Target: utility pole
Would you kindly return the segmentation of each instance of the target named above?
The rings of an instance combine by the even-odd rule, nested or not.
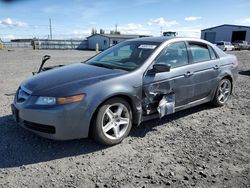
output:
[[[52,29],[51,22],[51,18],[49,18],[50,30],[50,38],[52,41]]]
[[[115,24],[115,33],[117,33],[117,24]]]
[[[162,34],[162,27],[160,27],[160,34],[162,37],[163,32]]]

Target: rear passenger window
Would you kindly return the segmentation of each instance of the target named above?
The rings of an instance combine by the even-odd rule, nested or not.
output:
[[[217,58],[217,57],[212,47],[210,46],[208,46],[210,54],[211,59],[213,60]]]
[[[194,64],[195,63],[205,61],[207,61],[211,59],[210,57],[210,53],[207,45],[205,44],[199,43],[195,43],[189,42],[190,49],[192,54]]]
[[[177,42],[172,44],[171,44],[164,49],[160,54],[156,60],[156,64],[159,63],[161,63],[170,64],[172,68],[182,66],[188,64],[188,56],[186,46],[184,42]]]

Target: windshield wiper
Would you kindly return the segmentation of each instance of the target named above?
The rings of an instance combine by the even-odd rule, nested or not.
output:
[[[114,67],[107,64],[106,64],[95,62],[96,63],[91,63],[88,65],[99,66],[97,67],[102,67],[110,69],[114,69]]]
[[[105,63],[94,61],[90,61],[92,62],[88,62],[87,64],[95,66],[97,66],[105,68],[115,70],[113,69],[128,71],[132,71],[130,69],[123,67],[120,66],[115,64],[112,65]]]

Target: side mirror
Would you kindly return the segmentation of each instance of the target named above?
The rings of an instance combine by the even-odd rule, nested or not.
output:
[[[161,63],[157,63],[159,64],[155,64],[153,65],[153,69],[156,73],[165,72],[169,72],[171,68],[171,65],[169,64]]]

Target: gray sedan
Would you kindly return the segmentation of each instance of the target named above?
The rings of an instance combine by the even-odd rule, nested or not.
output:
[[[206,41],[198,39],[186,38],[146,37],[122,42],[81,63],[65,66],[40,73],[32,78],[22,83],[18,89],[12,107],[13,116],[18,123],[25,128],[41,136],[58,140],[78,139],[91,136],[102,144],[113,145],[121,142],[129,133],[133,124],[138,125],[144,121],[156,118],[160,118],[180,110],[185,109],[204,103],[211,102],[216,106],[223,106],[228,100],[236,80],[238,63],[235,56],[226,54],[214,45]]]

